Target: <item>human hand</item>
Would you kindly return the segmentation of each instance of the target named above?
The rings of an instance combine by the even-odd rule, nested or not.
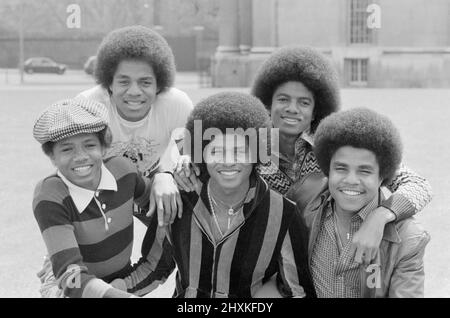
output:
[[[124,280],[122,279],[114,279],[110,284],[111,286],[115,288],[126,292],[127,290],[126,284]]]
[[[182,155],[179,159],[174,173],[174,178],[179,188],[184,191],[189,192],[195,191],[200,189],[200,180],[197,178],[200,174],[200,170],[198,166],[192,163],[190,156],[186,155]]]
[[[181,219],[183,206],[179,191],[172,175],[168,173],[156,173],[153,182],[151,189],[149,210],[146,216],[149,217],[157,210],[158,225],[162,227],[172,223],[177,215]]]
[[[381,206],[369,213],[358,231],[353,235],[350,255],[354,257],[354,261],[360,264],[369,265],[372,260],[375,259],[383,236],[385,225],[395,219],[395,215],[388,209]]]

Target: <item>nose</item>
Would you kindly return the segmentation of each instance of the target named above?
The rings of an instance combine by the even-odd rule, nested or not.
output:
[[[132,82],[130,86],[127,91],[127,94],[132,95],[140,95],[141,91],[137,82]]]
[[[294,100],[290,101],[286,109],[286,112],[293,113],[291,114],[295,114],[299,113],[299,110],[296,104],[296,101],[293,99]]]
[[[77,162],[77,163],[86,161],[88,159],[88,155],[84,148],[82,147],[77,147],[76,150],[74,158],[74,161]]]
[[[359,184],[359,179],[357,175],[354,171],[349,171],[346,175],[343,181],[348,184],[355,185],[355,184]]]

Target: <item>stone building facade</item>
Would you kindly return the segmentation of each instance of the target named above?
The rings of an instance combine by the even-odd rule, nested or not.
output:
[[[253,0],[220,0],[219,21],[219,45],[214,56],[212,68],[213,85],[218,87],[233,86],[249,86],[261,62],[277,47],[288,45],[303,45],[317,48],[330,58],[339,71],[342,87],[450,87],[450,0]]]

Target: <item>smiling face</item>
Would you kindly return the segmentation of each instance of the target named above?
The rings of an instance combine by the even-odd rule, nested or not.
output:
[[[129,121],[138,121],[144,118],[149,112],[156,97],[157,89],[157,81],[152,67],[147,62],[136,60],[122,60],[119,64],[113,78],[113,81],[110,87],[112,93],[111,97],[121,117]]]
[[[239,189],[247,187],[253,166],[252,154],[244,136],[239,134],[226,134],[224,135],[218,135],[205,147],[204,156],[208,172],[211,178],[211,183],[226,191],[239,191]]]
[[[314,105],[315,107],[314,97],[311,91],[304,86],[301,82],[286,82],[277,87],[272,97],[271,114],[272,121],[275,128],[279,128],[280,134],[283,134],[291,136],[297,136],[306,130],[310,128],[313,117]]]
[[[95,191],[99,184],[101,176],[102,157],[103,157],[105,150],[96,134],[79,134],[62,140],[55,143],[50,157],[53,163],[58,169],[69,181],[78,186],[87,189]]]
[[[379,172],[379,165],[374,153],[366,149],[356,148],[349,146],[345,146],[338,149],[331,158],[330,165],[329,180],[328,178],[330,194],[335,200],[337,209],[341,211],[353,214],[356,213],[373,200],[377,194],[382,182]]]

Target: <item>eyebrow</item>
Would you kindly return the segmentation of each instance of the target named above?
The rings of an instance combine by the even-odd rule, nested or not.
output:
[[[357,167],[360,169],[363,169],[374,170],[374,167],[370,165],[362,165]]]
[[[71,146],[75,145],[71,142],[66,141],[66,142],[59,143],[59,147],[65,147]]]
[[[360,165],[359,164],[358,169],[367,169],[374,170],[375,168],[371,165]],[[333,161],[333,166],[346,166],[346,167],[350,165],[347,164],[342,162],[336,161],[334,163]]]
[[[275,97],[282,97],[280,96],[286,97],[299,99],[304,100],[312,101],[313,99],[309,97],[305,96],[295,97],[294,95],[294,97],[288,94],[280,92],[280,93],[275,94]]]
[[[132,77],[131,76],[124,74],[118,74],[114,76],[117,78],[124,78],[128,79]],[[139,77],[138,80],[148,79],[152,79],[153,81],[154,77],[151,75],[149,76],[147,76]]]
[[[92,137],[89,137],[85,139],[84,138],[83,142],[96,142],[97,141],[96,138]]]

